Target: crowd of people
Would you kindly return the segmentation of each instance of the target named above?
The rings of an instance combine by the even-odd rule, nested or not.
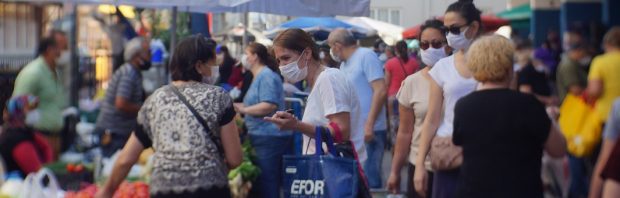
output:
[[[283,184],[283,156],[294,153],[294,132],[303,134],[302,154],[308,155],[317,152],[314,138],[318,128],[323,129],[359,168],[358,197],[371,197],[370,189],[386,189],[393,194],[406,193],[406,197],[542,197],[548,188],[542,179],[544,158],[567,159],[571,181],[567,195],[553,195],[567,197],[620,197],[620,145],[615,142],[620,134],[620,27],[611,27],[602,40],[604,53],[597,56],[596,49],[577,31],[567,32],[562,43],[554,31],[541,47],[534,49],[531,43],[523,39],[510,39],[484,32],[480,10],[469,0],[459,0],[447,8],[442,21],[430,18],[419,28],[419,51],[411,51],[404,40],[392,46],[376,43],[375,50],[361,46],[349,30],[337,29],[331,32],[324,45],[318,46],[312,36],[300,29],[286,29],[273,38],[273,46],[252,43],[246,46],[240,59],[233,57],[227,47],[201,35],[186,37],[176,46],[169,67],[172,81],[148,96],[143,92],[141,71],[151,68],[149,38],[137,37],[127,42],[123,51],[124,63],[114,73],[109,82],[95,128],[104,156],[109,157],[120,151],[110,177],[97,194],[99,198],[111,197],[145,148],[154,148],[150,188],[151,197],[229,197],[227,171],[242,164],[241,131],[245,131],[257,157],[254,162],[262,170],[250,193],[256,197],[281,197]],[[18,74],[13,95],[3,113],[4,126],[0,138],[0,154],[8,169],[26,174],[37,171],[43,164],[54,160],[59,153],[58,144],[66,100],[54,69],[63,63],[67,40],[65,33],[54,31],[39,44],[38,57]],[[576,137],[566,137],[558,123],[561,116],[559,108],[567,98],[576,98],[589,106],[600,123],[602,135],[594,151],[584,156],[566,150]],[[285,98],[298,87],[308,92],[302,119],[286,109]],[[383,182],[383,154],[393,155],[388,179]],[[407,165],[406,189],[401,189],[401,170]],[[244,129],[239,129],[234,120],[243,116]],[[392,153],[385,151],[391,144]]]

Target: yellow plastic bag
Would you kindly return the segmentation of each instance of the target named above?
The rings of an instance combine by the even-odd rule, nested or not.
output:
[[[591,155],[596,147],[600,144],[601,140],[602,126],[603,121],[594,110],[594,108],[586,103],[581,97],[570,94],[568,94],[561,105],[559,121],[560,128],[565,136],[567,141],[568,151],[571,154],[577,157],[583,157]]]

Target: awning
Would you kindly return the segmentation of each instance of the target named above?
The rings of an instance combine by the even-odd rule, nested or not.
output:
[[[350,24],[332,17],[300,17],[281,24],[274,28],[264,32],[267,37],[273,38],[280,32],[290,28],[299,28],[303,30],[312,34],[318,40],[324,40],[328,38],[329,33],[335,29],[339,28],[343,28],[351,31],[357,38],[361,38],[366,37],[371,30],[361,27]]]
[[[254,12],[276,14],[292,16],[301,16],[320,17],[340,15],[343,16],[368,16],[370,12],[370,0],[4,0],[10,2],[56,3],[102,4],[123,5],[129,5],[144,8],[168,8],[177,7],[180,11],[185,11],[205,13],[213,13],[236,12],[242,13],[247,12]]]
[[[497,13],[497,16],[501,18],[513,21],[514,20],[519,20],[530,19],[532,13],[531,8],[529,3],[526,3],[526,4],[512,8],[513,9],[506,10],[499,13]]]
[[[366,17],[351,17],[353,18],[348,18],[344,20],[350,24],[372,30],[368,35],[376,35],[380,37],[386,44],[390,45],[394,45],[398,41],[402,40],[402,33],[405,28],[381,21],[376,20]]]

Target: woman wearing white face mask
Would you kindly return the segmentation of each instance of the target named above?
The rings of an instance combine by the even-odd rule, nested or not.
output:
[[[254,78],[243,100],[243,103],[234,103],[237,112],[245,115],[245,123],[248,129],[250,141],[256,152],[256,164],[262,169],[252,190],[252,194],[262,197],[279,197],[282,178],[281,170],[283,155],[290,153],[292,144],[292,135],[289,133],[283,133],[272,123],[262,120],[266,116],[272,116],[276,111],[285,109],[283,85],[277,63],[269,53],[266,47],[257,43],[252,43],[246,48],[245,53],[242,59],[242,63],[246,70],[252,72]]]
[[[400,89],[396,95],[399,103],[399,116],[400,120],[393,157],[391,173],[388,179],[387,187],[390,192],[394,194],[400,193],[400,173],[402,168],[405,164],[407,158],[408,164],[407,193],[407,197],[421,197],[413,188],[413,176],[414,172],[417,168],[427,170],[430,179],[432,176],[429,159],[425,161],[425,166],[421,167],[415,167],[415,161],[418,153],[418,149],[422,124],[427,112],[429,95],[429,84],[432,80],[428,73],[438,60],[447,56],[448,49],[445,36],[446,32],[442,22],[435,19],[427,20],[421,27],[420,35],[421,59],[426,64],[425,68],[409,76],[404,80]],[[428,187],[432,186],[432,182],[428,182]],[[427,196],[431,192],[427,189]]]
[[[234,119],[235,114],[232,99],[222,88],[200,82],[204,77],[212,75],[212,69],[215,64],[215,43],[200,36],[195,36],[182,40],[176,47],[170,65],[172,83],[156,90],[146,101],[138,113],[137,124],[134,131],[121,152],[115,164],[111,175],[104,187],[97,193],[96,198],[110,198],[126,176],[132,166],[138,159],[139,154],[146,148],[151,147],[155,150],[153,167],[149,189],[151,197],[230,197],[230,191],[228,187],[227,170],[235,168],[242,163],[242,154],[238,131]]]
[[[439,60],[429,72],[431,78],[430,85],[430,93],[427,113],[422,128],[418,153],[415,165],[419,167],[424,167],[429,150],[432,167],[435,171],[432,192],[432,197],[453,197],[457,186],[458,172],[462,159],[461,150],[452,143],[454,108],[455,103],[462,97],[474,91],[477,85],[465,63],[465,54],[473,40],[479,36],[482,30],[480,12],[470,0],[460,0],[449,6],[444,16],[444,26],[448,28],[447,43],[455,50],[455,54]],[[428,188],[428,175],[425,169],[416,167],[414,180],[416,191],[424,197]]]
[[[305,154],[313,154],[315,150],[314,141],[311,137],[315,137],[315,127],[320,126],[327,128],[337,143],[347,144],[351,143],[359,158],[357,160],[362,163],[366,160],[367,156],[364,142],[363,125],[360,121],[360,111],[359,102],[352,86],[346,79],[345,75],[339,69],[329,68],[320,64],[319,52],[313,40],[307,33],[300,29],[288,29],[279,34],[274,41],[274,49],[275,55],[280,64],[280,69],[285,79],[292,83],[306,80],[310,90],[304,114],[303,120],[299,121],[290,113],[279,111],[271,117],[265,119],[276,124],[283,130],[299,131],[305,135],[302,151]],[[363,185],[367,187],[366,182],[359,182]]]

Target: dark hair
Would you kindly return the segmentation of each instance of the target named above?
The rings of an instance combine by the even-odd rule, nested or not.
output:
[[[302,30],[298,28],[290,28],[278,34],[274,40],[273,43],[274,46],[278,46],[301,53],[307,48],[310,48],[312,53],[312,58],[315,60],[320,61],[319,52],[317,45],[314,42],[309,34]]]
[[[380,39],[376,39],[373,46],[375,48],[385,47],[386,45],[386,43],[384,41]]]
[[[37,56],[43,55],[47,50],[53,47],[57,47],[57,43],[53,36],[49,36],[42,39],[40,41],[36,52]]]
[[[479,23],[480,27],[482,27],[481,18],[481,11],[477,9],[473,3],[473,0],[458,0],[458,1],[452,4],[447,8],[446,13],[449,12],[456,12],[460,14],[467,22],[467,24],[471,24],[472,22],[476,21]]]
[[[283,79],[277,62],[274,57],[270,54],[268,49],[263,45],[255,42],[250,44],[249,45],[246,49],[247,49],[252,53],[256,54],[261,64],[264,64],[270,69],[274,72],[278,74]]]
[[[201,81],[202,77],[195,68],[195,64],[199,62],[199,61],[206,62],[215,58],[215,52],[216,42],[205,37],[199,34],[199,35],[189,37],[181,41],[176,47],[169,66],[171,73],[171,77],[173,81],[179,80],[182,81]]]
[[[420,26],[420,31],[418,35],[418,40],[422,41],[421,40],[421,36],[424,31],[429,28],[435,29],[439,31],[445,36],[447,32],[446,28],[444,26],[442,21],[435,19],[428,19],[430,20],[426,20],[424,24]]]
[[[221,46],[220,49],[221,52],[223,53],[224,59],[232,59],[232,57],[227,46]]]
[[[517,41],[513,44],[515,44],[515,50],[519,51],[520,50],[531,49],[533,46],[531,40],[527,39],[523,39],[518,41]]]
[[[399,57],[403,62],[403,63],[407,63],[409,59],[408,51],[407,48],[407,44],[405,41],[401,40],[402,41],[398,41],[395,45],[394,48],[397,53]]]

